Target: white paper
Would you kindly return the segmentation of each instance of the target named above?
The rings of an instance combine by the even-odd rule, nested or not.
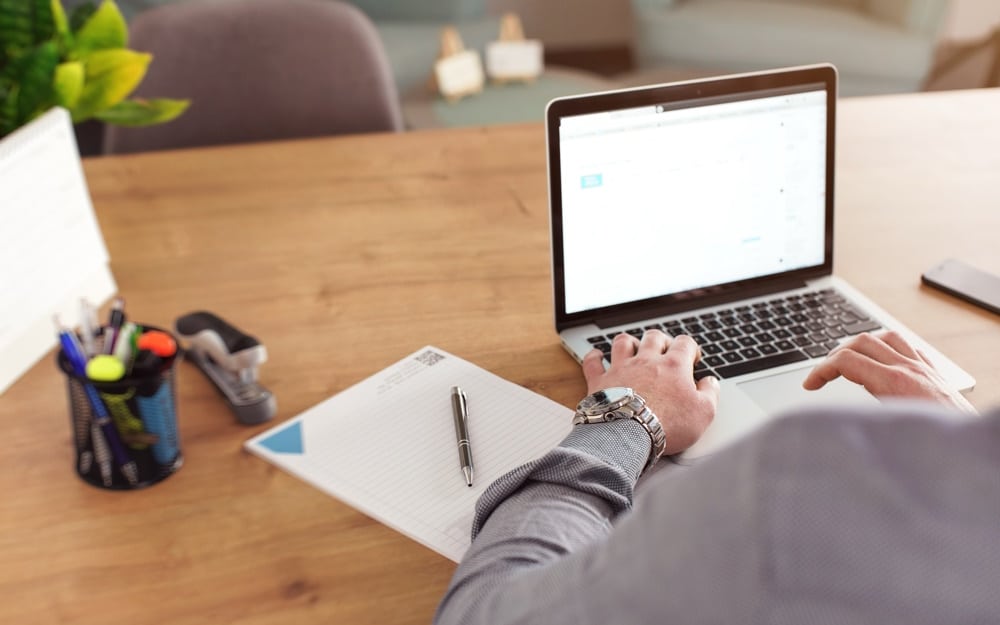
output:
[[[459,96],[481,90],[484,84],[484,79],[482,62],[478,52],[474,50],[465,50],[438,60],[435,65],[435,74],[440,92],[445,96]]]
[[[108,264],[109,257],[94,214],[77,148],[71,119],[65,109],[55,108],[0,141],[0,268],[0,377],[0,394],[56,344],[56,335],[51,316],[57,313],[66,325],[76,325],[82,297],[96,306],[107,300],[116,289]]]
[[[510,470],[551,450],[570,432],[572,410],[432,346],[427,346],[384,370],[246,442],[245,448],[318,488],[451,559],[458,562],[470,544],[475,502],[491,482]],[[470,439],[475,468],[474,487],[468,487],[460,469],[450,397],[451,386],[460,386],[468,397]]]
[[[537,40],[516,40],[514,41],[498,41],[490,42],[486,48],[486,71],[494,79],[526,79],[536,77],[542,73],[544,67],[542,43]]]

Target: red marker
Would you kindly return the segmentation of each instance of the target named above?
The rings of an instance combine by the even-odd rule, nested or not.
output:
[[[177,346],[175,341],[172,336],[162,331],[151,330],[145,332],[138,338],[137,347],[140,350],[146,350],[163,359],[172,357],[177,352]]]

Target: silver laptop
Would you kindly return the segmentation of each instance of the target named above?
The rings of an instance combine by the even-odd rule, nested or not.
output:
[[[694,336],[703,352],[694,376],[715,375],[721,379],[722,392],[715,422],[686,457],[708,454],[784,411],[807,403],[872,403],[877,401],[860,386],[840,379],[813,393],[800,388],[805,375],[836,345],[862,332],[893,328],[925,351],[952,387],[965,391],[974,385],[973,378],[847,283],[833,275],[834,152],[837,73],[831,65],[817,65],[561,98],[547,105],[546,126],[556,328],[565,347],[578,360],[595,347],[609,353],[613,336],[623,331],[639,336],[650,328]]]

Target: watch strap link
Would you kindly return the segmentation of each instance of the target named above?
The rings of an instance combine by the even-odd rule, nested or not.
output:
[[[642,411],[632,417],[645,429],[651,440],[651,450],[649,458],[643,470],[645,472],[655,465],[663,453],[666,444],[665,435],[658,417],[644,404]]]

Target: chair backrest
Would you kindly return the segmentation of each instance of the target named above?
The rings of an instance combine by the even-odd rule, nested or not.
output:
[[[385,52],[370,20],[354,6],[331,0],[199,0],[166,5],[140,14],[132,24],[129,47],[154,54],[147,74],[134,95],[141,97],[166,97],[191,99],[191,105],[181,117],[162,125],[137,128],[106,126],[104,153],[120,153],[325,135],[402,130],[403,124],[399,99]]]

